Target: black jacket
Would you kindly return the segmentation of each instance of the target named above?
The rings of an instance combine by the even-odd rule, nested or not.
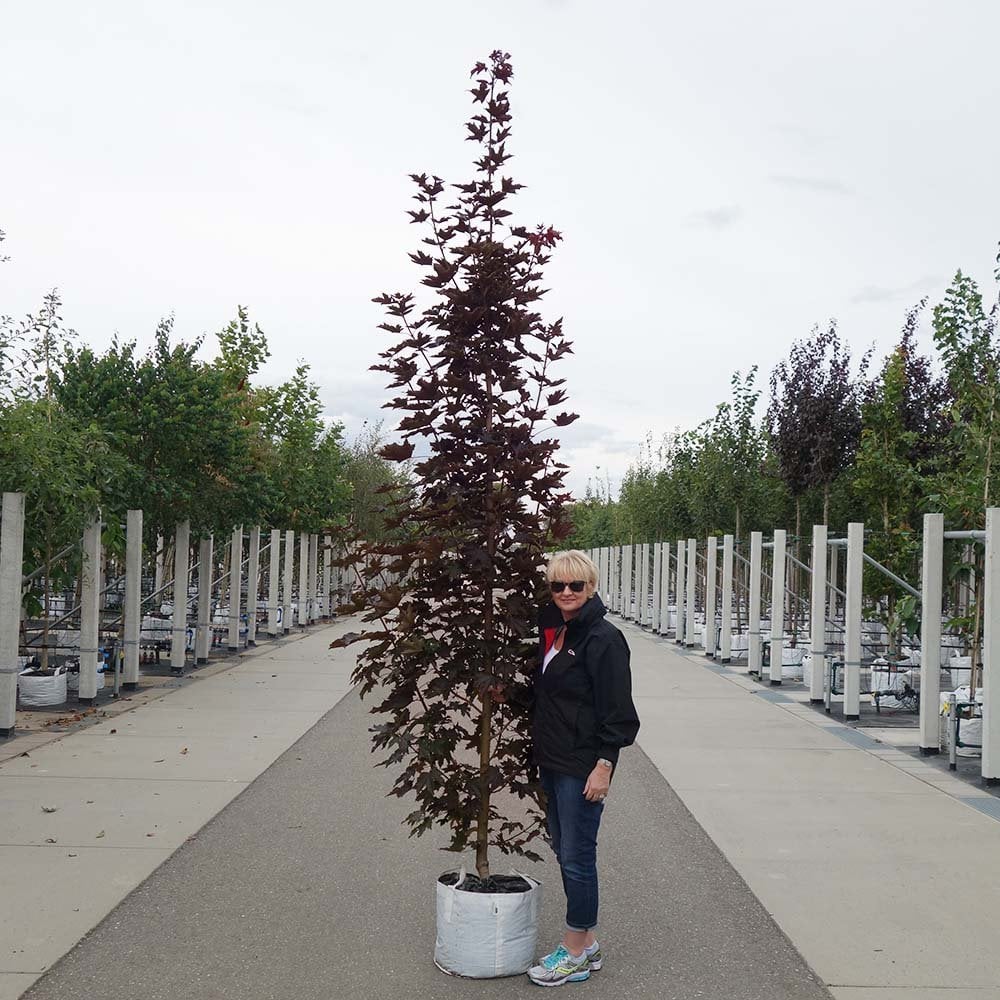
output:
[[[606,608],[596,593],[568,624],[562,649],[541,672],[546,649],[551,646],[557,628],[563,624],[562,614],[552,602],[543,609],[539,622],[540,637],[538,662],[533,675],[533,706],[532,729],[534,762],[558,772],[586,778],[601,757],[617,763],[620,749],[633,743],[640,726],[631,693],[630,653],[622,632],[605,620]]]

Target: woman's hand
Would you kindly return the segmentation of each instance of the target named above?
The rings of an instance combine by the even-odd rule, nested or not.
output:
[[[605,799],[609,791],[611,770],[603,765],[597,764],[589,775],[584,790],[584,797],[591,802],[600,802]]]

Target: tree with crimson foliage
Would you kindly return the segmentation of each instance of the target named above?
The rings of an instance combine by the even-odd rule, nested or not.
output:
[[[390,526],[408,529],[403,541],[355,541],[352,560],[363,581],[347,608],[361,612],[367,628],[339,639],[339,645],[365,641],[354,675],[364,694],[380,692],[372,711],[386,720],[373,728],[373,749],[386,752],[382,765],[402,767],[392,791],[415,798],[418,806],[406,819],[415,835],[442,824],[451,831],[450,851],[475,846],[479,878],[489,879],[488,848],[535,857],[526,845],[542,830],[537,787],[531,768],[525,693],[534,655],[537,608],[545,596],[541,570],[545,550],[570,531],[563,507],[568,499],[552,429],[570,424],[577,415],[559,410],[567,396],[551,367],[571,350],[559,321],[547,324],[538,312],[543,268],[561,235],[551,227],[514,225],[509,204],[521,186],[505,173],[512,120],[507,88],[513,74],[508,54],[498,51],[472,69],[474,113],[467,124],[468,137],[479,149],[472,181],[454,186],[454,197],[439,176],[412,175],[418,207],[408,214],[425,232],[421,248],[410,255],[433,299],[421,309],[411,293],[387,293],[376,298],[389,317],[380,327],[397,339],[372,369],[386,373],[397,396],[386,406],[402,414],[397,429],[400,441],[381,450],[387,460],[412,462],[408,490],[390,499]]]
[[[795,502],[795,561],[791,568],[792,590],[799,593],[802,499],[810,489],[821,489],[823,496],[823,523],[829,523],[830,486],[851,464],[858,445],[861,429],[859,394],[862,377],[852,379],[850,350],[839,338],[835,323],[831,322],[826,329],[814,328],[811,338],[794,342],[787,358],[774,369],[770,380],[771,399],[767,417],[771,447],[778,460],[779,473]],[[798,634],[799,601],[791,604],[794,637]],[[866,370],[869,357],[866,353],[861,364],[862,373]]]
[[[780,474],[796,503],[796,535],[800,534],[801,500],[808,490],[816,488],[823,492],[823,524],[829,521],[829,494],[832,483],[853,461],[861,432],[860,392],[870,353],[862,359],[860,376],[855,380],[850,373],[851,359],[850,350],[839,338],[835,322],[824,329],[816,328],[809,339],[794,342],[787,358],[776,367],[771,376],[771,399],[767,417],[772,449],[777,456]]]

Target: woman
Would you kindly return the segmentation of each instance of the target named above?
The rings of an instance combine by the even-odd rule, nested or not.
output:
[[[551,840],[561,871],[567,902],[566,928],[560,945],[527,972],[537,985],[554,986],[585,980],[602,966],[601,949],[594,935],[598,906],[596,855],[598,829],[621,748],[633,743],[640,725],[632,699],[628,647],[621,632],[605,619],[606,609],[596,591],[599,570],[582,551],[572,550],[553,554],[545,571],[553,600],[543,609],[540,620],[540,659],[534,674],[533,752],[547,800],[547,820]]]

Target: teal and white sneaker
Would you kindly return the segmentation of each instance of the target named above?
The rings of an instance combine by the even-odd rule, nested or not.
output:
[[[541,986],[560,986],[566,983],[584,981],[590,978],[591,966],[586,951],[578,959],[574,959],[563,945],[559,945],[552,953],[543,957],[539,965],[529,968],[527,975],[534,984]]]
[[[585,954],[588,960],[590,970],[594,972],[599,971],[602,967],[603,961],[599,943],[595,940],[594,944],[585,949]]]

